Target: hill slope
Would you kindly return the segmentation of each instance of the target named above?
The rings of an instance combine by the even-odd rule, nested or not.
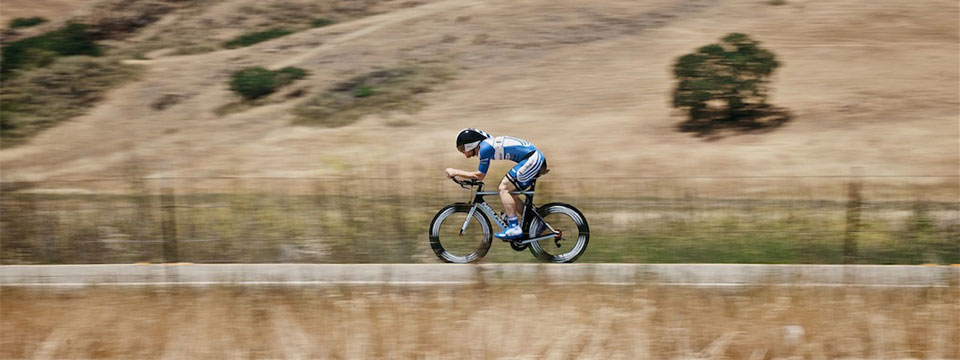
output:
[[[854,166],[871,175],[956,175],[960,170],[960,92],[960,36],[957,1],[835,1],[789,0],[782,6],[754,0],[706,1],[692,0],[648,1],[602,0],[589,2],[542,0],[510,1],[438,0],[375,3],[367,14],[248,47],[182,56],[153,52],[150,59],[131,61],[147,67],[143,79],[116,89],[87,114],[38,135],[26,145],[0,151],[4,180],[42,180],[121,176],[131,162],[139,162],[148,176],[236,176],[271,177],[361,174],[439,177],[444,166],[471,168],[476,164],[454,152],[452,141],[459,128],[470,127],[526,138],[544,149],[557,177],[668,176],[800,176],[847,175]],[[675,129],[684,117],[670,108],[673,60],[730,32],[745,32],[778,55],[784,65],[775,73],[771,102],[790,111],[791,119],[785,126],[761,133],[722,133],[705,139]],[[381,68],[413,63],[439,64],[453,69],[456,78],[421,96],[427,107],[414,114],[375,114],[340,128],[291,126],[291,109],[307,98],[353,76]],[[307,95],[223,116],[214,110],[236,100],[226,85],[231,72],[249,66],[306,68],[312,75],[292,85]],[[162,26],[186,28],[208,24],[228,24],[253,1],[214,2],[199,14],[175,13],[114,46],[121,49],[143,43]],[[179,94],[184,100],[161,111],[150,105],[168,93]],[[244,30],[225,26],[208,36],[225,39]],[[946,188],[957,188],[955,179],[942,179]]]

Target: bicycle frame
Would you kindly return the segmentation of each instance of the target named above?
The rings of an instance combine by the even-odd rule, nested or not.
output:
[[[524,231],[524,235],[519,239],[521,244],[550,239],[559,239],[563,234],[557,231],[551,226],[534,210],[533,197],[535,193],[535,182],[529,190],[521,191],[512,191],[511,194],[525,196],[522,229],[527,229],[532,221],[530,214],[537,218],[551,230],[552,234],[529,239],[529,235]],[[460,236],[464,233],[469,223],[475,212],[479,209],[491,219],[494,219],[494,223],[499,227],[501,231],[506,231],[507,225],[493,209],[484,199],[483,196],[495,195],[499,196],[499,191],[483,191],[483,183],[476,183],[477,188],[472,197],[472,201],[469,202],[472,206],[460,230]]]

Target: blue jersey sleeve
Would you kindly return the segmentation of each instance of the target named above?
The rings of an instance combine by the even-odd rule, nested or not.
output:
[[[493,147],[484,142],[481,142],[478,154],[478,156],[480,159],[478,171],[485,174],[488,172],[491,159],[495,156],[494,155],[495,151]]]

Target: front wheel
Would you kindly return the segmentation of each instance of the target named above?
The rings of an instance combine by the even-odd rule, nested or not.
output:
[[[561,232],[562,236],[558,239],[548,239],[529,243],[529,248],[533,255],[541,261],[555,263],[571,263],[578,259],[585,251],[589,241],[589,227],[586,219],[580,211],[571,205],[562,203],[551,203],[540,207],[537,211],[546,223],[555,230]],[[548,235],[552,232],[539,218],[535,218],[530,222],[528,233],[533,237]]]
[[[475,211],[467,223],[466,231],[461,234],[461,230],[472,207],[471,205],[462,203],[447,205],[437,213],[430,225],[429,234],[431,247],[440,260],[450,263],[470,263],[478,261],[483,258],[491,247],[492,239],[491,225],[485,214],[480,210]]]

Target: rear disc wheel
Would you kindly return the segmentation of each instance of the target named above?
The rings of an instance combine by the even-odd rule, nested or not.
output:
[[[532,254],[543,262],[558,263],[571,263],[577,260],[586,250],[589,240],[589,227],[585,218],[579,210],[568,204],[558,203],[554,203],[541,206],[537,211],[546,223],[562,234],[559,239],[548,239],[529,243],[529,248]],[[539,218],[535,218],[530,223],[528,231],[532,238],[549,235],[551,231]]]

